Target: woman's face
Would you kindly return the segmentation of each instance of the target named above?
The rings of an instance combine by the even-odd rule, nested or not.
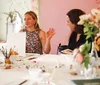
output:
[[[69,17],[67,15],[67,24],[73,32],[75,28],[75,26],[76,25],[71,22]]]
[[[35,22],[36,24],[36,19],[33,19],[32,16],[28,15],[30,14],[25,14],[24,23],[25,21],[25,27],[28,28],[34,27]]]

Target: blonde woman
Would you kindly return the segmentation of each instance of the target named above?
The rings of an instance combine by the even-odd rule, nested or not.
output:
[[[53,36],[55,33],[54,29],[52,28],[51,27],[47,33],[41,29],[40,28],[38,23],[37,22],[38,18],[37,20],[37,16],[33,11],[29,11],[25,13],[25,19],[24,17],[25,24],[25,28],[20,31],[22,32],[26,32],[26,53],[37,53],[41,54],[45,53],[48,54],[50,52],[51,48],[50,41]]]

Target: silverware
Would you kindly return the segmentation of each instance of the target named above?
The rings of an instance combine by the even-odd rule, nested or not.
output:
[[[29,80],[25,80],[23,81],[19,84],[17,85],[21,85],[27,82]]]

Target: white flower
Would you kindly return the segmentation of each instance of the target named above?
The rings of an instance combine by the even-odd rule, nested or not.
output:
[[[100,10],[96,9],[92,9],[91,12],[94,16],[100,15]]]
[[[87,22],[88,27],[90,25],[91,25],[98,28],[99,32],[100,30],[100,10],[96,9],[92,9],[91,12],[91,14],[88,14],[82,15],[78,18],[80,18],[80,21],[77,23],[80,25],[84,25],[85,26]],[[91,29],[92,29],[92,28],[91,27]]]
[[[91,12],[94,17],[94,22],[96,23],[95,26],[100,27],[100,10],[94,9],[92,9]]]
[[[80,22],[79,20],[78,24],[82,25],[86,22],[90,21],[92,24],[92,19],[91,14],[85,14],[87,15],[82,15],[78,18],[80,18]]]

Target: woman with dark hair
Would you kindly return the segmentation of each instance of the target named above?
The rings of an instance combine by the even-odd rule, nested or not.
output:
[[[46,54],[50,52],[51,48],[50,41],[53,36],[55,33],[54,29],[52,28],[51,27],[47,33],[41,29],[40,28],[38,23],[37,14],[36,16],[35,12],[31,11],[29,11],[25,13],[25,19],[24,17],[25,24],[25,28],[20,31],[22,32],[26,32],[26,53],[37,53],[41,54],[46,53]]]
[[[83,32],[83,27],[84,29],[83,25],[79,25],[77,24],[79,21],[80,20],[79,17],[80,16],[84,14],[85,14],[85,12],[79,9],[74,9],[70,10],[67,14],[67,24],[70,28],[72,33],[71,34],[70,38],[69,39],[68,48],[72,50],[74,50],[74,49],[79,47],[80,45],[84,44],[86,40],[85,41],[85,36]]]
[[[85,41],[85,36],[83,32],[83,27],[84,29],[83,25],[79,25],[77,24],[79,21],[80,20],[79,17],[80,16],[84,14],[85,14],[85,12],[79,9],[74,9],[70,10],[66,15],[67,15],[67,24],[70,28],[71,30],[71,34],[69,38],[69,42],[68,45],[65,45],[59,46],[58,50],[59,48],[59,51],[66,49],[69,49],[74,50],[74,49],[79,47],[80,45],[84,44],[86,40]]]

